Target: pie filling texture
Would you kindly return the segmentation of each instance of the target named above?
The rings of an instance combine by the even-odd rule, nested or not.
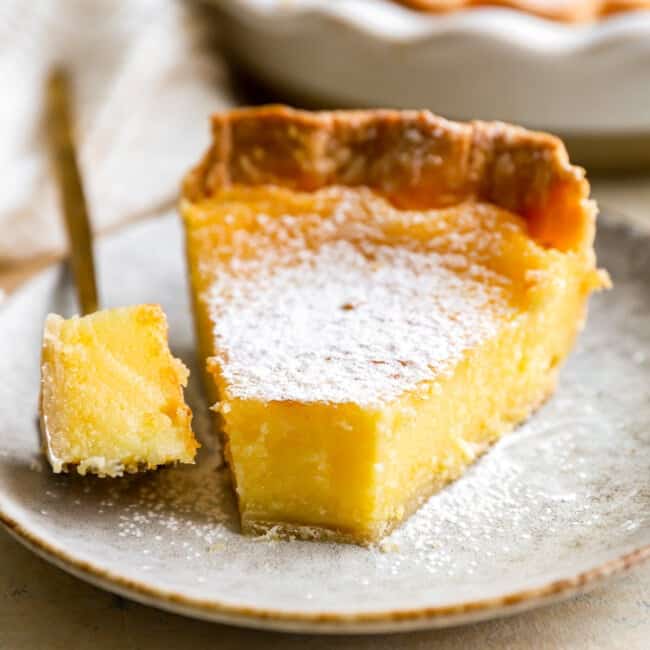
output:
[[[183,398],[183,386],[187,384],[188,372],[183,363],[171,356],[167,342],[167,321],[159,305],[140,305],[101,311],[88,316],[66,319],[51,313],[46,320],[42,349],[41,400],[41,428],[45,451],[54,471],[59,472],[75,469],[81,474],[91,473],[103,476],[116,476],[174,462],[192,463],[198,446],[191,429],[191,413]]]
[[[569,165],[563,146],[554,138],[499,124],[453,124],[424,112],[365,112],[307,113],[271,107],[238,111],[214,117],[214,144],[202,162],[187,178],[182,206],[198,336],[207,364],[207,390],[215,404],[237,493],[243,530],[363,543],[376,542],[436,491],[458,476],[493,442],[527,416],[553,392],[559,368],[584,321],[587,296],[607,280],[596,268],[592,245],[595,212],[582,171]]]

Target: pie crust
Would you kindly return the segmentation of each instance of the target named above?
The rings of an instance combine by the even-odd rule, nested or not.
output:
[[[448,13],[465,9],[481,7],[502,7],[516,10],[559,22],[578,23],[598,20],[614,14],[625,12],[650,8],[650,0],[497,0],[393,0],[402,4],[417,10],[430,13]]]
[[[332,185],[367,186],[384,196],[396,206],[407,209],[429,209],[450,206],[469,200],[489,202],[527,218],[533,236],[543,243],[562,249],[590,247],[594,239],[596,206],[589,198],[589,186],[582,168],[571,165],[564,144],[554,136],[499,122],[452,122],[425,111],[397,111],[393,110],[308,112],[280,106],[268,106],[259,108],[245,108],[214,115],[212,119],[213,143],[198,166],[186,176],[183,188],[183,200],[196,203],[231,185],[277,185],[301,191],[312,191]]]

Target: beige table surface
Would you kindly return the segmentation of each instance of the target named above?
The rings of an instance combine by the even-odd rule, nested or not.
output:
[[[503,619],[453,629],[376,637],[329,637],[298,636],[252,631],[187,619],[124,600],[85,584],[37,558],[0,530],[0,650],[69,649],[77,648],[137,650],[261,648],[355,648],[457,650],[470,648],[555,650],[567,648],[585,650],[605,649],[650,650],[650,562],[586,594],[562,603]],[[615,179],[599,179],[594,182],[594,194],[602,206],[619,211],[650,225],[650,175]],[[10,290],[35,267],[31,264],[26,271],[0,270],[0,286]]]

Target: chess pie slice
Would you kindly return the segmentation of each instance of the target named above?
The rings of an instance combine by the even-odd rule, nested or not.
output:
[[[207,390],[219,413],[244,531],[364,543],[376,542],[441,487],[455,479],[495,440],[525,418],[553,392],[559,369],[585,319],[588,294],[607,283],[606,275],[596,269],[593,247],[596,208],[582,170],[571,165],[559,139],[499,123],[452,123],[424,111],[351,111],[311,113],[280,107],[264,107],[214,115],[212,146],[198,166],[186,177],[181,205],[198,338],[207,369]]]

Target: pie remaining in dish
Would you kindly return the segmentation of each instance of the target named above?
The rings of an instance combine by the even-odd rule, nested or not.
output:
[[[609,15],[629,11],[644,9],[650,9],[650,0],[479,0],[394,0],[415,9],[432,13],[446,13],[463,9],[492,6],[509,8],[553,20],[572,23],[594,21]]]
[[[570,165],[563,145],[556,138],[499,123],[451,123],[424,111],[364,111],[308,113],[277,106],[238,110],[213,117],[213,144],[199,165],[186,178],[181,204],[200,350],[207,361],[207,387],[219,415],[236,488],[243,530],[363,543],[376,542],[443,485],[456,478],[494,441],[528,415],[552,393],[560,366],[584,322],[587,296],[608,281],[596,268],[593,247],[596,208],[582,170]]]
[[[104,476],[116,476],[173,462],[192,463],[198,446],[191,429],[191,412],[184,402],[182,387],[187,384],[188,371],[181,361],[172,357],[167,344],[167,320],[159,305],[140,305],[102,311],[86,316],[66,320],[55,314],[48,315],[44,330],[41,373],[41,429],[45,451],[54,471],[58,473],[75,467],[80,474],[92,473]]]

